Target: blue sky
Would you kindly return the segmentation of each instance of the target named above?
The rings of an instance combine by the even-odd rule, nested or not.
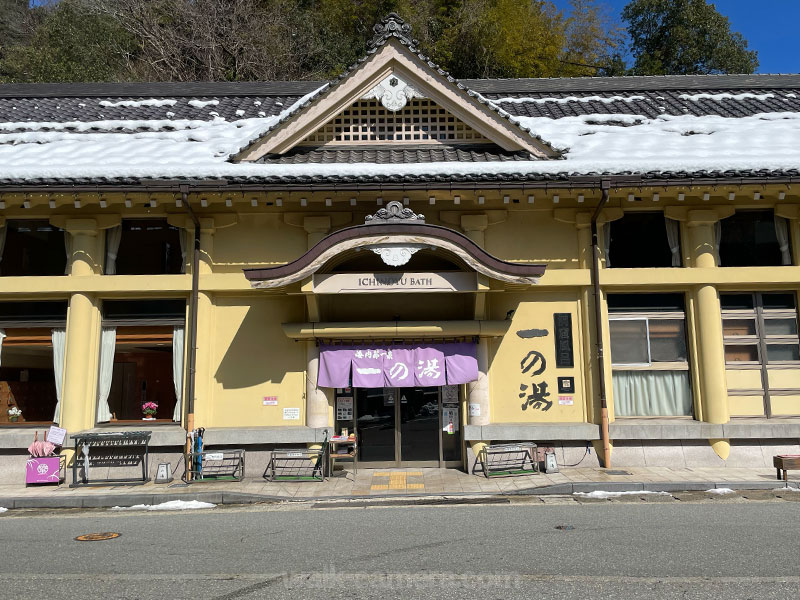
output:
[[[741,33],[748,42],[748,47],[758,51],[759,67],[757,73],[800,73],[800,67],[800,35],[797,30],[800,23],[800,0],[720,0],[714,3],[718,11],[729,18],[733,30]],[[618,19],[622,9],[630,0],[600,0],[600,3],[608,5],[612,14]],[[568,0],[554,0],[556,5],[564,9],[568,8]]]

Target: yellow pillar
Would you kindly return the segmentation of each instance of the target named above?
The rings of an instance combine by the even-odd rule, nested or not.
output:
[[[729,413],[720,304],[717,289],[712,284],[701,284],[695,288],[696,330],[698,353],[698,362],[703,420],[710,423],[721,424],[729,421]],[[694,268],[708,269],[716,267],[716,250],[714,225],[720,216],[714,211],[706,210],[689,211],[688,220],[690,235],[690,249]],[[723,459],[727,458],[730,448],[728,440],[709,440],[716,453]]]
[[[60,425],[73,434],[93,427],[96,395],[97,360],[99,339],[100,317],[96,299],[92,294],[76,293],[70,296],[66,333],[64,376],[62,392]],[[75,219],[66,222],[67,235],[70,235],[69,276],[74,277],[91,276],[98,272],[102,263],[99,256],[98,230],[93,219]]]
[[[485,247],[485,232],[488,227],[489,219],[487,214],[467,214],[461,216],[461,227],[467,237],[480,247]]]

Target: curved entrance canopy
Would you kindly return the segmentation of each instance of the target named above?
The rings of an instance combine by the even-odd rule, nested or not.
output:
[[[303,280],[320,270],[330,261],[348,251],[366,249],[378,254],[386,265],[397,267],[406,264],[413,254],[422,249],[440,249],[460,259],[467,267],[492,279],[515,284],[535,284],[544,273],[546,266],[541,264],[520,264],[503,261],[491,255],[464,235],[445,227],[426,224],[422,215],[418,215],[398,202],[390,202],[387,207],[367,217],[365,224],[346,228],[328,235],[302,256],[287,264],[274,267],[245,269],[244,273],[254,288],[273,288],[285,286]]]

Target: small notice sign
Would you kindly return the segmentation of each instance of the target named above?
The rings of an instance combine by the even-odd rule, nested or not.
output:
[[[353,418],[353,397],[339,397],[336,402],[336,419],[340,421],[351,421]]]
[[[48,441],[57,446],[63,446],[66,436],[67,430],[54,425],[49,428],[47,440]]]
[[[204,456],[206,460],[211,461],[223,461],[224,459],[224,453],[220,452],[215,452],[213,453],[206,453]]]
[[[263,402],[262,402],[264,406],[277,406],[278,404],[278,397],[276,396],[266,396],[264,397],[263,398]]]
[[[568,406],[574,405],[574,403],[573,396],[559,396],[559,397],[558,401],[559,405],[570,405]]]
[[[473,417],[482,415],[481,414],[481,408],[479,403],[470,403],[469,406],[469,416],[473,416]]]
[[[283,408],[283,420],[300,420],[300,408]]]

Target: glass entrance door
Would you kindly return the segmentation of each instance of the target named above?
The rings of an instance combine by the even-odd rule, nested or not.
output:
[[[459,419],[458,389],[454,386],[442,388],[434,387],[360,389],[354,390],[355,400],[354,423],[358,441],[359,462],[378,467],[421,466],[459,466],[461,459],[461,436]]]
[[[400,458],[400,462],[429,463],[433,466],[438,466],[440,455],[439,440],[440,420],[439,387],[423,387],[421,388],[399,388],[398,392],[400,401],[399,408]]]
[[[377,463],[396,463],[396,408],[395,404],[396,390],[392,388],[376,388],[374,389],[358,389],[356,395],[355,427],[358,443],[359,461]]]

